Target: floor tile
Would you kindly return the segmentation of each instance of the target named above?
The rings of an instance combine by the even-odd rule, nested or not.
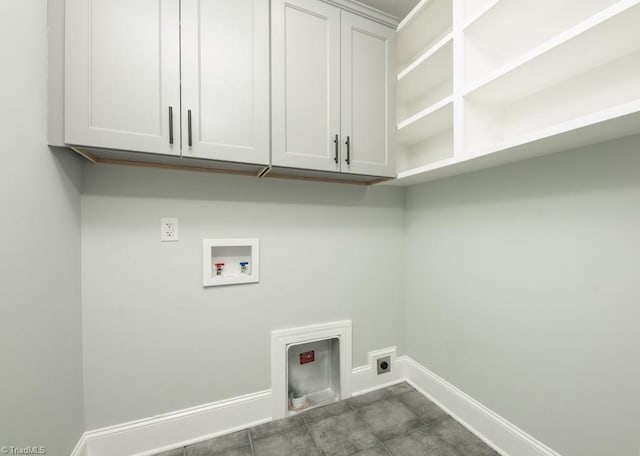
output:
[[[326,456],[348,456],[363,450],[380,445],[380,442],[366,425],[362,419],[355,414],[357,413],[352,410],[342,414],[328,417],[320,420],[309,422],[308,427],[315,442],[319,448],[323,451]]]
[[[461,456],[499,456],[496,452],[407,383],[403,382],[383,389],[307,411],[293,417],[275,421],[196,444],[162,453],[154,456]],[[254,443],[252,449],[249,435]]]
[[[430,429],[434,433],[443,441],[458,450],[458,452],[466,456],[498,456],[498,454],[481,440],[468,430],[452,418],[448,417],[434,424]]]
[[[223,450],[218,452],[210,453],[204,453],[208,456],[253,456],[250,445],[240,447]]]
[[[184,452],[184,447],[182,447],[177,449],[176,449],[154,455],[155,456],[183,456]]]
[[[399,400],[395,398],[373,402],[363,406],[358,409],[358,413],[379,439],[383,441],[393,438],[423,426],[423,424],[417,416],[403,404]]]
[[[348,399],[349,404],[355,408],[357,408],[371,403],[377,401],[391,398],[393,395],[389,390],[385,389],[381,389],[372,392],[357,396]]]
[[[432,423],[437,420],[448,416],[446,413],[418,391],[412,391],[398,395],[398,399],[412,411],[423,421],[428,424]]]
[[[306,422],[316,421],[327,417],[336,415],[347,412],[352,410],[346,401],[340,401],[328,405],[312,409],[303,413],[302,416]]]
[[[390,454],[384,447],[380,446],[377,447],[365,450],[354,455],[352,456],[390,456]]]
[[[392,394],[397,395],[411,391],[415,391],[415,388],[408,383],[406,382],[403,382],[390,386],[387,388]]]
[[[458,452],[438,438],[435,434],[431,433],[427,427],[421,429],[385,442],[385,446],[390,452],[392,456],[416,456],[420,455],[437,456],[459,456]]]
[[[232,456],[241,455],[245,453],[228,453],[225,451],[246,447],[250,445],[248,433],[246,430],[237,432],[185,447],[185,456]]]
[[[254,440],[266,437],[275,434],[284,432],[305,425],[300,414],[292,417],[277,420],[249,429],[252,439]]]
[[[306,427],[299,426],[289,430],[262,438],[253,441],[255,456],[322,456],[322,452],[318,449]]]

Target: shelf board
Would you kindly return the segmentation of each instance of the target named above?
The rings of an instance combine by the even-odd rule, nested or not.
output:
[[[455,157],[451,157],[415,168],[399,172],[397,177],[395,180],[387,182],[385,185],[398,186],[407,186],[431,180],[426,178],[427,176],[431,176],[431,173],[438,170],[448,168],[460,162],[460,159]]]
[[[461,157],[455,157],[398,173],[398,178],[385,185],[407,186],[493,167],[526,159],[595,144],[618,138],[640,134],[640,99],[601,111],[593,113],[509,140],[494,147]]]
[[[437,0],[420,0],[418,4],[402,19],[398,25],[397,30],[399,32],[406,28],[427,6],[435,2]]]
[[[470,18],[466,19],[463,25],[463,30],[467,29],[474,23],[484,16],[493,9],[496,5],[505,0],[488,0],[485,5],[484,5],[475,13]]]
[[[625,119],[630,116],[640,116],[640,100],[635,100],[624,104],[589,114],[542,129],[509,139],[498,145],[479,150],[470,154],[474,156],[482,156],[531,144],[552,138],[556,138],[556,144],[563,150],[569,149],[574,143],[570,143],[567,148],[562,142],[565,134],[580,130],[585,137],[593,138],[595,143],[604,141],[620,136],[614,128],[610,133],[614,136],[609,137],[606,132],[595,129],[592,133],[588,128],[610,123],[612,127],[619,127],[624,124],[616,125],[616,120]],[[636,128],[640,133],[640,124]]]
[[[531,94],[586,71],[606,62],[630,53],[640,48],[640,7],[640,0],[623,0],[551,39],[525,54],[503,66],[484,79],[470,85],[464,96],[480,100],[497,103],[508,103]]]
[[[407,119],[398,125],[398,134],[397,139],[399,143],[408,146],[416,144],[434,135],[453,127],[453,97],[452,95],[430,106],[422,111]]]
[[[407,65],[427,48],[433,46],[435,42],[440,40],[453,29],[453,17],[452,0],[422,0],[407,16],[399,25],[397,30],[398,34],[397,41],[398,45],[397,60],[400,68]]]
[[[560,6],[556,0],[538,0],[534,2],[529,0],[489,0],[469,19],[463,25],[463,29],[467,37],[478,40],[483,44],[502,48],[503,53],[510,54],[509,50],[514,51],[513,46],[522,48],[513,55],[520,54],[610,7],[621,0],[563,0]]]
[[[426,59],[422,60],[408,72],[403,73],[397,84],[396,98],[397,98],[399,121],[403,120],[435,102],[451,94],[453,89],[453,44],[451,40],[444,40],[439,43],[440,45],[429,54]]]
[[[451,53],[451,66],[452,64],[452,48],[453,32],[450,32],[420,55],[402,70],[398,74],[397,78],[399,82],[405,79],[413,73],[411,72],[417,72],[417,69],[423,67],[423,65],[433,57],[440,51]],[[452,73],[452,65],[450,70]]]

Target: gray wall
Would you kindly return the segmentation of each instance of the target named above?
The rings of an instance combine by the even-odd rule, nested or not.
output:
[[[87,429],[91,429],[163,413],[270,388],[270,330],[342,319],[353,319],[353,366],[366,365],[366,352],[392,345],[403,346],[403,281],[404,194],[402,189],[378,188],[173,171],[86,164],[82,204],[83,318]],[[257,237],[261,243],[261,283],[203,289],[202,285],[202,239],[207,238],[240,238]],[[179,217],[179,242],[162,244],[159,240],[160,217]]]
[[[46,51],[46,2],[39,0],[0,3],[0,28],[3,38],[0,42],[0,84],[2,88],[0,118],[2,169],[0,181],[0,207],[2,211],[2,225],[0,241],[0,418],[0,446],[45,446],[49,455],[69,455],[83,432],[83,403],[80,286],[80,199],[81,167],[77,158],[64,151],[51,152],[46,145]]]
[[[407,193],[407,352],[411,357],[565,456],[637,456],[640,436],[640,323],[640,138],[630,138],[607,144],[560,154],[410,188]]]
[[[365,364],[367,351],[393,345],[565,456],[629,456],[637,454],[640,417],[640,327],[640,293],[637,276],[640,269],[640,138],[633,138],[415,187],[408,190],[406,213],[402,190],[241,178],[203,174],[85,165],[85,193],[80,214],[81,164],[66,151],[50,151],[46,144],[46,1],[0,2],[0,29],[8,39],[0,41],[2,107],[0,114],[3,162],[0,195],[3,220],[0,267],[0,446],[45,446],[51,455],[69,455],[83,431],[269,388],[269,334],[272,329],[347,318],[354,321],[354,366]],[[201,285],[201,240],[206,237],[257,237],[261,239],[262,277],[261,284],[203,289]],[[159,243],[159,217],[178,216],[181,240],[177,243]],[[80,239],[82,243],[82,310],[80,303]],[[86,422],[82,416],[84,387]]]

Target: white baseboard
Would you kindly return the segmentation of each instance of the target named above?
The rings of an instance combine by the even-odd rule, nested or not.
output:
[[[178,447],[195,443],[270,421],[273,409],[271,389],[260,392],[131,422],[87,432],[81,438],[71,456],[148,456]],[[375,366],[371,364],[353,369],[351,381],[353,395],[359,395],[404,381],[408,382],[502,455],[507,456],[561,456],[549,448],[412,359],[405,356],[396,357],[393,352],[391,372],[377,376]]]
[[[407,381],[463,425],[503,456],[561,456],[525,432],[423,366],[409,358],[407,362]]]
[[[237,397],[162,415],[109,427],[85,433],[89,456],[146,456],[209,439],[224,434],[260,424],[270,421],[272,408],[271,389],[255,393]]]

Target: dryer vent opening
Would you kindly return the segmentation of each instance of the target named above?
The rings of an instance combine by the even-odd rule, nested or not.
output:
[[[328,339],[287,345],[287,408],[290,414],[327,404],[341,399],[340,372],[340,341],[338,337]]]
[[[350,320],[339,321],[271,331],[271,372],[273,409],[272,416],[274,420],[290,416],[308,409],[351,397],[352,357],[352,324]]]

